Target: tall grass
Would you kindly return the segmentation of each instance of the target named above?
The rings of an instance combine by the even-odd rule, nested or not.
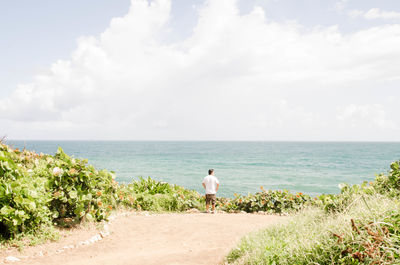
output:
[[[369,195],[364,194],[353,198],[353,203],[341,213],[328,213],[320,208],[310,207],[303,210],[288,223],[274,226],[252,234],[242,239],[241,243],[228,254],[227,262],[231,264],[392,264],[399,263],[400,246],[398,226],[399,222],[400,204],[397,199],[389,198],[379,194]]]

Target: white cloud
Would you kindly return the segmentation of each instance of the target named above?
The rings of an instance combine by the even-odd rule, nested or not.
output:
[[[199,20],[190,37],[173,43],[165,42],[168,32],[171,2],[167,0],[156,0],[149,3],[145,0],[133,0],[129,13],[123,17],[113,19],[107,29],[98,37],[90,36],[80,38],[76,49],[69,60],[55,62],[46,74],[36,76],[31,83],[19,85],[9,97],[0,99],[0,117],[4,122],[1,134],[7,133],[10,138],[32,138],[163,139],[315,139],[315,137],[335,139],[329,132],[337,125],[337,120],[332,112],[351,91],[391,80],[397,80],[400,76],[400,25],[395,24],[371,28],[346,35],[342,34],[336,26],[307,28],[295,22],[279,23],[269,20],[261,7],[256,7],[248,14],[241,15],[234,0],[209,0],[199,11]],[[323,94],[336,91],[330,99]],[[396,137],[397,133],[391,132],[391,136]]]
[[[366,129],[377,128],[383,130],[389,130],[398,129],[398,125],[394,122],[388,118],[383,106],[379,104],[364,105],[350,104],[351,105],[343,106],[338,108],[337,118],[340,122],[344,122],[347,126],[351,127],[362,128]]]
[[[342,11],[346,6],[348,2],[348,0],[339,0],[341,1],[338,1],[335,3],[335,7],[338,11]]]
[[[365,11],[358,10],[354,9],[356,10],[350,10],[348,13],[348,14],[351,18],[355,18],[362,17],[364,15]]]
[[[349,16],[353,18],[362,17],[369,20],[379,19],[386,20],[400,20],[400,12],[379,10],[381,9],[377,8],[373,8],[367,11],[356,10],[352,10],[349,12]]]

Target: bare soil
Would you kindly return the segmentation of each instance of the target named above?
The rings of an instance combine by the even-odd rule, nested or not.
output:
[[[241,237],[252,231],[264,228],[271,224],[285,222],[287,218],[273,215],[245,214],[208,214],[202,213],[182,214],[175,213],[171,214],[133,214],[125,216],[119,216],[108,224],[110,235],[94,243],[86,244],[79,243],[99,234],[98,230],[93,226],[74,230],[64,235],[60,241],[27,248],[21,253],[16,250],[8,250],[0,252],[0,264],[8,255],[21,259],[14,264],[39,264],[43,265],[54,264],[72,265],[105,264],[119,265],[136,264],[221,264],[231,248],[237,244]]]

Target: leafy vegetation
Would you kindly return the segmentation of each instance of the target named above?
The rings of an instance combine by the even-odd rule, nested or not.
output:
[[[286,213],[290,212],[297,211],[303,207],[303,206],[312,202],[312,198],[309,196],[302,193],[297,193],[295,194],[291,193],[287,190],[274,190],[276,191],[271,190],[267,191],[261,187],[261,191],[254,194],[250,194],[246,196],[240,195],[235,194],[235,198],[231,199],[223,198],[218,199],[218,205],[220,209],[230,212],[234,212],[243,211],[250,213],[257,212],[261,211],[269,213]]]
[[[55,225],[62,226],[70,226],[86,220],[91,221],[99,221],[107,219],[113,209],[123,207],[131,209],[155,211],[184,211],[191,208],[203,209],[204,197],[195,191],[187,190],[182,187],[156,181],[150,178],[146,179],[142,178],[127,185],[119,185],[115,180],[115,174],[106,170],[97,170],[85,160],[76,159],[66,155],[60,147],[54,156],[50,155],[40,154],[26,150],[14,149],[0,142],[0,240],[10,240],[21,237],[21,235],[32,235],[39,231],[50,231],[49,228]]]
[[[197,192],[192,190],[188,190],[180,186],[154,180],[150,178],[145,179],[141,178],[138,180],[134,181],[130,184],[126,185],[120,185],[118,196],[120,204],[127,208],[131,208],[139,210],[154,211],[185,211],[192,208],[204,209],[205,199]]]
[[[51,194],[46,190],[47,179],[40,176],[34,176],[33,170],[29,167],[25,165],[31,154],[26,153],[23,155],[18,151],[12,151],[7,146],[0,145],[0,227],[1,237],[5,238],[9,238],[21,232],[27,232],[33,228],[39,227],[47,225],[51,222],[51,212],[47,205],[51,198]]]
[[[379,174],[373,182],[350,186],[346,184],[341,184],[341,193],[337,195],[322,195],[304,204],[302,210],[288,223],[269,228],[246,237],[242,240],[238,247],[232,250],[227,258],[228,263],[237,264],[399,264],[400,260],[400,202],[399,198],[400,178],[399,162],[393,162],[388,175]]]
[[[301,193],[291,193],[287,190],[279,191],[265,190],[245,196],[235,194],[235,198],[218,198],[217,205],[218,209],[230,212],[298,213],[289,223],[272,227],[244,238],[238,247],[231,251],[227,259],[229,263],[240,264],[391,264],[399,263],[400,255],[400,161],[391,164],[391,169],[387,175],[381,174],[376,177],[375,181],[358,185],[341,184],[341,194],[325,194],[314,198]],[[55,238],[54,227],[75,225],[85,220],[92,221],[106,220],[114,209],[122,208],[152,211],[185,211],[192,208],[204,209],[204,197],[195,191],[189,190],[179,186],[157,181],[150,178],[141,178],[129,184],[118,184],[115,180],[115,174],[106,170],[97,170],[86,161],[67,156],[60,147],[54,156],[12,148],[0,142],[0,241],[14,242],[18,245],[23,240],[28,238],[32,242],[41,242],[36,236],[39,231],[44,231],[45,238]]]
[[[237,248],[233,249],[228,256],[228,262],[234,264],[390,264],[399,258],[400,249],[398,224],[399,220],[393,213],[400,210],[399,202],[381,195],[366,196],[365,200],[358,200],[354,203],[344,212],[340,213],[328,214],[322,209],[315,207],[307,207],[286,224],[278,225],[252,234],[244,238]]]
[[[73,223],[78,223],[84,219],[100,221],[106,219],[117,202],[115,194],[118,188],[114,174],[105,170],[98,171],[85,160],[74,159],[66,155],[60,147],[54,156],[39,154],[30,151],[14,149],[1,143],[0,148],[0,217],[1,237],[6,239],[15,237],[19,233],[25,233],[38,230],[42,227],[51,225],[55,222],[62,225],[69,225]]]

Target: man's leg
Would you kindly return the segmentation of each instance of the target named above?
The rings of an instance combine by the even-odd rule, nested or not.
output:
[[[211,199],[212,203],[212,213],[215,213],[216,197],[216,195],[213,195]]]
[[[208,194],[205,195],[206,203],[206,212],[209,213],[209,209],[210,199]]]

